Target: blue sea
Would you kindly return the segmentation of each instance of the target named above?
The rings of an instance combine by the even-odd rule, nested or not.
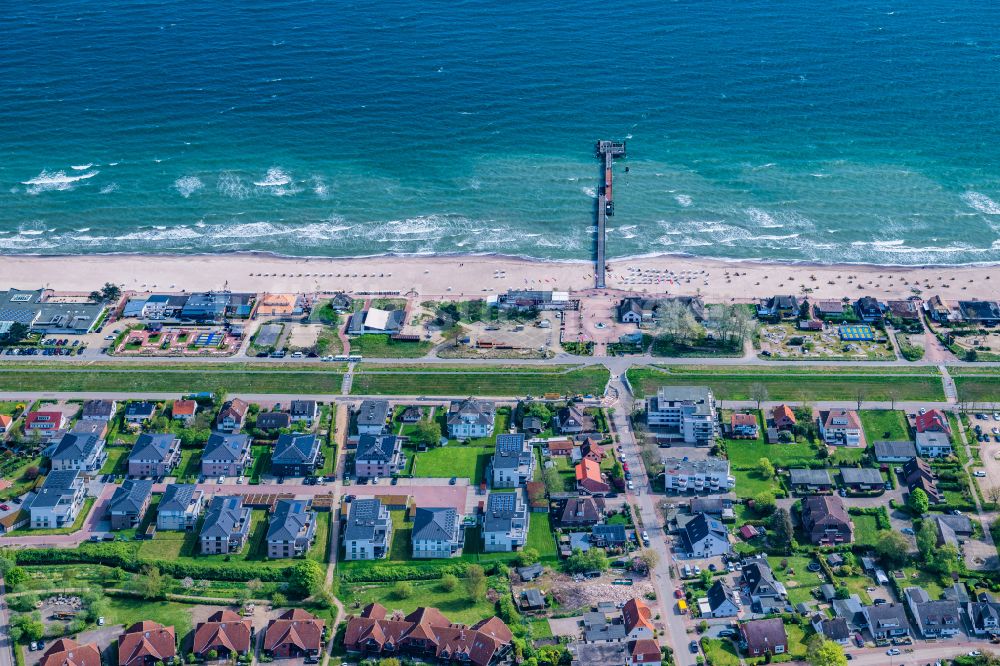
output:
[[[1000,7],[995,0],[886,1],[830,0],[630,0],[557,3],[534,0],[386,0],[357,2],[153,0],[54,0],[0,5],[0,252],[14,254],[269,252],[288,255],[339,256],[394,254],[495,253],[555,260],[588,260],[592,255],[594,198],[601,172],[593,144],[600,138],[627,140],[628,157],[616,164],[616,214],[609,224],[609,257],[679,253],[716,258],[900,264],[953,264],[1000,261]]]

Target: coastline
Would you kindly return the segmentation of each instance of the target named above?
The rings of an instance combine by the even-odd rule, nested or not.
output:
[[[127,291],[193,291],[220,289],[262,292],[395,292],[438,298],[480,298],[509,289],[548,289],[586,292],[593,290],[593,265],[591,261],[532,259],[495,254],[378,255],[352,258],[292,257],[262,252],[229,252],[213,254],[181,254],[6,255],[0,262],[0,286],[34,289],[43,286],[61,291],[88,292],[106,282],[114,282]],[[760,297],[786,293],[828,299],[866,295],[886,299],[938,295],[950,299],[1000,299],[1000,265],[922,266],[892,266],[861,264],[826,264],[752,260],[725,260],[675,254],[611,258],[606,290],[651,295],[701,295],[708,302],[748,302]]]

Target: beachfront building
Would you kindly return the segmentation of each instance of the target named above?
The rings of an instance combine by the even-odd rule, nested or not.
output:
[[[670,386],[659,388],[656,396],[647,399],[647,424],[660,443],[680,443],[703,446],[711,445],[715,440],[717,425],[717,417],[714,397],[709,387],[683,386]]]
[[[27,326],[32,332],[50,335],[80,335],[90,333],[106,309],[106,304],[92,302],[86,297],[59,295],[49,289],[23,290],[12,289],[0,294],[0,335],[5,334],[15,323]]]

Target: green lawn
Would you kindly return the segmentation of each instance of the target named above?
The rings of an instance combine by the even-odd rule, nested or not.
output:
[[[122,447],[108,446],[106,450],[108,457],[101,469],[99,473],[108,474],[124,475],[127,471],[127,457],[130,452],[130,447]]]
[[[521,366],[516,371],[499,367],[495,370],[443,372],[439,371],[389,372],[371,372],[363,363],[353,380],[351,391],[353,395],[379,394],[392,395],[440,395],[453,396],[464,395],[499,396],[542,395],[546,393],[571,394],[602,394],[609,377],[609,371],[602,366],[590,366],[562,373],[557,373],[535,370],[535,366]]]
[[[837,370],[809,368],[809,373],[799,372],[803,368],[792,367],[786,368],[725,366],[682,369],[678,366],[669,368],[630,368],[627,375],[637,397],[655,394],[658,387],[666,385],[706,385],[712,388],[717,398],[725,400],[751,400],[752,386],[759,384],[765,385],[770,400],[805,401],[830,400],[856,400],[860,391],[866,401],[911,400],[944,400],[943,389],[939,375],[933,370],[923,369],[924,374],[898,371],[893,367],[890,375],[883,367],[880,373],[865,372],[854,366]],[[923,368],[905,368],[902,370],[919,370]]]
[[[109,601],[109,613],[105,620],[107,625],[121,624],[127,626],[143,620],[153,620],[165,626],[174,626],[176,636],[186,636],[193,626],[192,617],[193,606],[181,603],[160,601],[147,601],[133,598],[111,597]]]
[[[0,499],[5,500],[23,495],[27,491],[32,489],[41,477],[37,476],[32,479],[26,478],[26,471],[33,467],[40,469],[44,461],[41,457],[36,457],[27,459],[23,462],[14,467],[7,473],[3,475],[3,478],[11,482],[11,486],[0,491]],[[12,465],[17,463],[15,461],[5,462],[5,466],[8,464]]]
[[[953,375],[960,402],[995,402],[1000,396],[1000,375],[997,370],[992,368],[988,371],[995,374],[977,373],[972,373],[971,369],[964,368],[951,370]]]
[[[763,492],[775,494],[782,488],[776,479],[765,479],[756,470],[748,470],[732,469],[731,473],[736,480],[735,492],[739,498],[751,498]]]
[[[807,567],[814,558],[803,556],[790,556],[771,559],[776,579],[784,584],[788,593],[789,602],[793,605],[815,599],[810,592],[825,582],[820,572],[810,572]],[[788,567],[783,569],[779,566],[782,561],[787,561]]]
[[[341,586],[341,598],[348,609],[358,608],[373,602],[380,603],[391,611],[398,610],[408,613],[421,606],[432,606],[437,608],[452,621],[467,624],[472,624],[495,614],[494,605],[486,600],[475,602],[470,600],[461,582],[455,589],[449,592],[442,589],[439,581],[411,581],[413,592],[408,598],[398,598],[394,592],[395,583],[355,584],[348,587]]]
[[[734,644],[730,640],[703,638],[701,641],[702,649],[709,663],[713,666],[740,666],[741,662],[738,652]]]
[[[448,478],[453,477],[468,478],[472,484],[477,484],[483,480],[485,470],[494,451],[494,447],[483,447],[470,444],[465,446],[451,440],[447,446],[434,448],[424,452],[410,454],[414,459],[412,472],[415,477],[423,478],[427,477]]]
[[[862,545],[873,546],[880,541],[881,531],[877,528],[876,517],[868,515],[852,515],[851,518],[855,528],[855,543]]]
[[[870,444],[875,441],[883,440],[896,441],[905,441],[910,440],[909,429],[905,417],[905,413],[899,410],[861,410],[860,415],[867,440]]]
[[[142,541],[139,547],[139,557],[145,559],[182,560],[195,561],[210,564],[222,564],[226,562],[253,562],[260,566],[281,568],[294,565],[295,559],[270,560],[266,558],[266,535],[268,526],[267,513],[263,510],[253,510],[250,535],[246,544],[240,552],[228,555],[203,555],[199,553],[198,534],[201,528],[201,521],[193,532],[158,531],[152,540]]]
[[[313,545],[307,553],[306,558],[325,564],[329,561],[330,539],[329,535],[332,516],[330,511],[317,511],[316,514],[317,519],[315,540]]]
[[[251,447],[251,452],[253,459],[249,474],[249,479],[250,483],[260,483],[260,476],[269,472],[272,449],[267,445],[256,445]]]
[[[734,468],[756,466],[760,458],[766,457],[777,467],[790,467],[801,466],[817,459],[817,449],[807,443],[788,443],[768,444],[761,440],[727,440],[726,444],[729,460]]]
[[[350,343],[351,353],[376,358],[417,358],[425,356],[434,345],[428,341],[413,342],[392,340],[389,335],[373,334],[366,334],[351,338]]]
[[[181,452],[181,460],[175,472],[178,482],[185,483],[196,482],[201,473],[201,462],[202,450],[194,449],[183,449]]]

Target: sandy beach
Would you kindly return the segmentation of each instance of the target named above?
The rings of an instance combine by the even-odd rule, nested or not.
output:
[[[593,288],[593,266],[589,263],[544,262],[499,256],[373,257],[354,259],[294,258],[260,254],[224,254],[216,255],[92,255],[49,257],[6,256],[0,259],[0,286],[23,288],[45,287],[63,291],[88,291],[110,281],[127,290],[188,291],[228,289],[236,291],[270,292],[397,292],[427,298],[472,298],[519,288],[587,291]],[[860,265],[820,265],[722,261],[678,256],[660,256],[611,260],[607,281],[608,289],[652,295],[700,295],[708,302],[748,301],[774,294],[809,294],[814,298],[855,298],[865,294],[885,299],[936,295],[953,299],[1000,299],[1000,266],[934,267],[891,267]]]

